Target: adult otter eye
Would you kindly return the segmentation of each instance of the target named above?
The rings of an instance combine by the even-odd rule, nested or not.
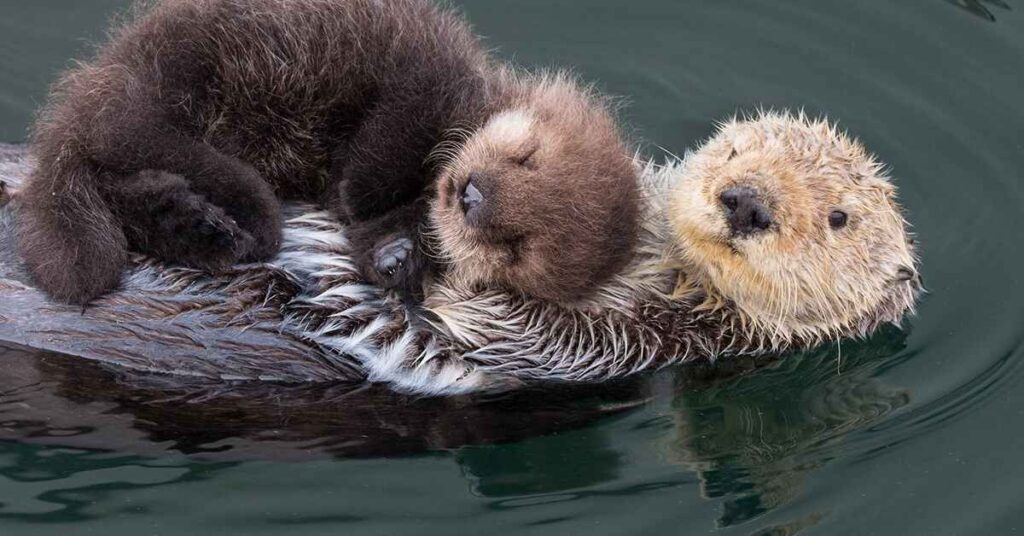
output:
[[[848,217],[847,213],[841,210],[833,210],[829,215],[829,224],[832,229],[839,229],[845,226],[848,221]]]

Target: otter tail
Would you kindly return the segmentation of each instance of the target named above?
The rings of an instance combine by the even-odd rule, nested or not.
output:
[[[22,259],[38,285],[56,299],[70,303],[83,304],[117,286],[127,260],[127,241],[119,221],[98,189],[100,177],[86,159],[64,154],[53,162],[41,162],[20,194],[18,243]]]

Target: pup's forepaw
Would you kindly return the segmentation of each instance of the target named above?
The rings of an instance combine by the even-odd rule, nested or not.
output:
[[[406,266],[415,246],[411,239],[405,237],[399,237],[378,247],[374,253],[373,263],[375,269],[382,279],[386,280],[393,278]]]

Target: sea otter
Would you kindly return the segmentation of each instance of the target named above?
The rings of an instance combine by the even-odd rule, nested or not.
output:
[[[518,74],[506,65],[489,59],[462,18],[425,0],[249,0],[181,0],[160,2],[118,30],[93,60],[65,74],[35,127],[30,145],[39,165],[23,192],[20,249],[38,285],[60,300],[81,304],[118,285],[129,249],[188,266],[221,271],[238,262],[269,259],[280,249],[282,216],[277,197],[321,202],[346,220],[356,262],[372,282],[417,293],[423,271],[438,259],[461,280],[498,285],[566,305],[582,300],[628,261],[640,219],[637,171],[605,101],[563,74]],[[440,247],[418,230],[442,219]],[[453,249],[447,233],[458,226],[459,246]]]
[[[15,262],[0,262],[0,339],[96,359],[131,369],[207,377],[298,382],[369,378],[412,393],[445,394],[507,388],[539,382],[590,382],[611,379],[676,363],[783,352],[846,337],[864,337],[881,324],[898,322],[913,308],[921,287],[914,247],[891,183],[874,158],[832,124],[796,115],[769,113],[746,120],[728,121],[707,143],[680,161],[644,166],[645,206],[639,250],[630,264],[601,287],[586,308],[568,308],[515,293],[477,288],[456,276],[434,283],[425,302],[436,330],[409,321],[407,308],[365,282],[353,267],[342,225],[328,215],[297,207],[286,225],[284,251],[270,263],[242,266],[219,276],[144,261],[133,269],[128,288],[101,299],[85,312],[51,305],[20,277]],[[4,245],[13,213],[0,210],[0,252]],[[752,193],[736,200],[735,191]]]
[[[379,361],[378,376],[418,391],[459,392],[541,380],[600,381],[674,363],[732,355],[776,353],[848,337],[865,337],[883,323],[898,324],[914,307],[922,288],[913,241],[883,166],[860,144],[828,121],[770,111],[749,119],[725,121],[712,138],[683,160],[645,171],[648,204],[638,256],[625,270],[599,289],[589,310],[569,310],[550,303],[453,283],[436,285],[426,304],[437,316],[436,325],[454,341],[446,354],[436,351],[432,370],[422,357]]]

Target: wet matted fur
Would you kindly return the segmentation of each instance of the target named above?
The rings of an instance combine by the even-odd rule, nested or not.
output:
[[[898,323],[913,306],[920,289],[915,257],[889,181],[862,148],[826,122],[770,113],[752,122],[730,122],[698,152],[663,166],[646,165],[643,174],[649,201],[637,254],[628,266],[600,289],[591,309],[572,309],[510,293],[467,286],[456,280],[436,285],[425,301],[434,329],[408,320],[403,305],[362,280],[349,255],[343,227],[324,213],[296,205],[287,221],[282,252],[272,262],[239,267],[230,274],[214,277],[195,270],[163,267],[140,259],[124,282],[125,290],[107,297],[80,314],[76,309],[46,303],[37,291],[13,278],[1,282],[0,337],[143,370],[223,378],[310,381],[366,378],[419,394],[445,394],[507,388],[540,381],[587,382],[607,380],[676,363],[727,356],[772,353],[841,338],[864,336],[883,323]],[[779,232],[796,230],[814,238],[825,225],[835,193],[850,194],[880,215],[850,213],[870,235],[862,239],[850,234],[818,239],[824,249],[810,251],[814,259],[840,258],[866,243],[882,246],[853,277],[861,278],[863,305],[824,324],[807,323],[802,303],[786,301],[763,319],[754,305],[775,291],[773,286],[746,287],[748,294],[720,295],[716,274],[700,270],[703,257],[680,251],[681,231],[700,232],[680,222],[673,208],[688,191],[710,189],[710,200],[730,175],[715,172],[726,163],[739,177],[749,176],[739,168],[762,169],[782,158],[792,161],[792,173],[781,174],[772,187],[804,192],[790,214],[776,213]],[[776,255],[776,262],[808,265],[798,248],[771,249],[776,238],[763,237],[757,253]],[[698,247],[717,251],[714,236],[723,219],[695,210],[691,215],[708,235]],[[752,269],[761,264],[742,256],[750,244],[725,236],[719,239],[735,243],[727,262]],[[822,169],[857,171],[823,179],[816,173]],[[832,273],[832,262],[820,262],[821,275]],[[17,268],[7,264],[0,276],[10,278]],[[9,206],[3,219],[14,216]],[[838,304],[849,297],[836,294]]]

